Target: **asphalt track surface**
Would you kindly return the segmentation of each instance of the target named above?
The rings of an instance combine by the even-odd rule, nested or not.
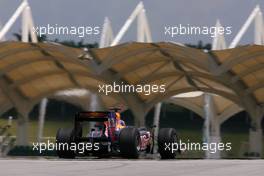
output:
[[[221,176],[225,175],[238,176],[264,176],[264,160],[175,160],[171,161],[167,160],[162,161],[160,160],[116,160],[118,159],[110,160],[60,160],[54,159],[50,160],[46,159],[0,159],[0,176],[42,176],[46,175],[53,176],[51,175],[60,176],[79,176],[83,175],[88,176],[156,176]]]

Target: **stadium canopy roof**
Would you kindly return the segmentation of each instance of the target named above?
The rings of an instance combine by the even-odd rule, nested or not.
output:
[[[3,112],[4,107],[9,105],[17,107],[24,102],[37,103],[41,98],[52,96],[56,91],[77,88],[83,88],[98,92],[98,84],[111,84],[114,82],[128,84],[149,84],[166,85],[166,93],[153,93],[149,95],[144,95],[144,93],[132,93],[110,94],[110,96],[101,95],[104,103],[113,104],[118,103],[118,101],[129,104],[128,95],[132,95],[137,101],[143,102],[147,110],[155,104],[177,94],[195,91],[201,91],[213,93],[224,97],[241,106],[251,113],[255,113],[257,107],[263,111],[264,97],[264,47],[255,45],[245,46],[227,50],[207,52],[174,44],[169,42],[151,43],[141,43],[131,42],[108,48],[94,49],[90,49],[87,53],[82,50],[49,43],[41,43],[37,44],[14,42],[4,42],[0,44],[0,72],[1,76],[0,80],[1,90],[0,95],[1,99],[0,104]]]
[[[172,43],[164,42],[159,43],[126,43],[118,46],[101,49],[96,49],[89,51],[99,64],[99,71],[103,72],[109,69],[113,71],[114,78],[126,80],[129,84],[166,84],[166,90],[165,94],[152,94],[148,96],[141,94],[138,95],[142,100],[152,105],[160,101],[170,97],[176,94],[194,91],[202,91],[209,92],[223,96],[242,106],[253,111],[258,106],[263,106],[264,100],[264,47],[255,45],[244,46],[233,49],[219,51],[205,52],[204,51],[177,45]]]
[[[49,43],[40,43],[36,44],[16,42],[4,42],[0,44],[0,72],[1,76],[0,81],[0,112],[2,113],[13,107],[27,109],[25,106],[30,106],[27,108],[30,108],[44,97],[48,97],[54,95],[54,93],[60,90],[64,90],[78,88],[83,88],[95,91],[97,91],[97,84],[102,84],[106,81],[94,74],[92,70],[87,67],[85,63],[81,61],[78,57],[84,54],[82,50]],[[104,97],[104,100],[118,101],[115,99],[111,99],[111,97]]]

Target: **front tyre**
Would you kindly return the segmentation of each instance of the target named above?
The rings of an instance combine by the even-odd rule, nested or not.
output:
[[[178,143],[178,139],[177,134],[175,129],[171,128],[163,128],[159,130],[158,139],[158,150],[162,159],[175,159],[177,151],[172,151],[170,147],[170,149],[166,146],[170,145],[170,146],[175,143]]]
[[[120,131],[119,138],[119,142],[120,150],[122,157],[129,158],[138,158],[140,149],[140,135],[138,129],[133,127],[126,127],[128,128],[124,128]]]

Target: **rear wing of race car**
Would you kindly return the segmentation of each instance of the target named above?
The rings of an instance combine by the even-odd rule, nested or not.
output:
[[[80,112],[76,114],[75,119],[76,122],[88,121],[97,122],[103,122],[108,121],[109,116],[110,112],[106,111],[89,111],[85,112]]]

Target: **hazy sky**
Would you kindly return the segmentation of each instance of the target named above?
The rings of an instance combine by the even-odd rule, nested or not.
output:
[[[171,40],[176,42],[189,43],[195,43],[199,40],[203,40],[205,42],[211,42],[210,36],[204,35],[180,36],[175,38],[171,38],[164,35],[164,26],[169,25],[188,24],[196,26],[200,26],[204,25],[211,26],[215,25],[216,19],[220,19],[223,26],[232,26],[232,35],[227,36],[227,42],[229,43],[243,24],[255,6],[259,4],[262,10],[264,7],[264,0],[143,0],[152,33],[153,41],[167,41]],[[37,26],[52,24],[65,25],[70,26],[74,25],[79,26],[101,26],[105,16],[109,17],[112,23],[114,34],[116,34],[136,6],[139,1],[135,0],[29,0],[29,3],[32,9],[34,21]],[[0,0],[0,20],[3,25],[7,21],[21,2],[21,0]],[[132,28],[131,27],[122,41],[127,41],[136,40],[136,23],[133,23]],[[254,38],[253,33],[253,24],[242,41],[244,43],[252,43]],[[20,25],[20,21],[17,21],[7,36],[8,39],[12,39],[12,33],[19,31]],[[47,36],[50,38],[70,39],[81,40],[77,37],[71,38],[67,36]],[[85,40],[90,42],[99,41],[99,36],[93,37],[86,37]]]

